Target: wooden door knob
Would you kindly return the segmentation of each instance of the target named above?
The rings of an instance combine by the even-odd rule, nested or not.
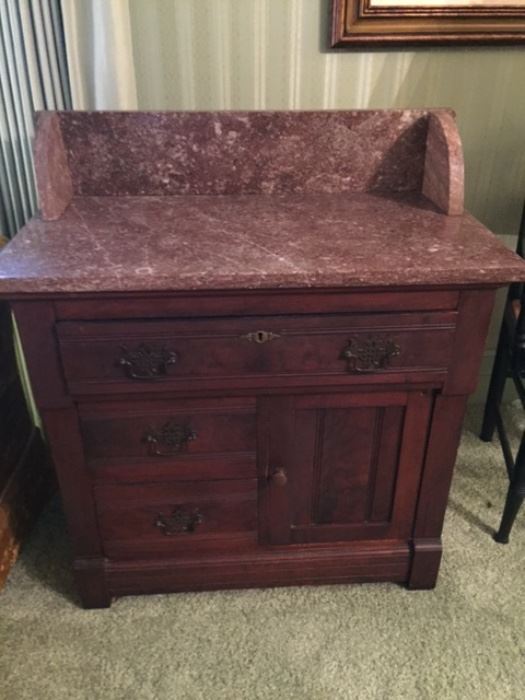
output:
[[[287,476],[285,471],[281,467],[272,472],[270,476],[270,482],[274,485],[281,487],[286,485],[287,481]]]

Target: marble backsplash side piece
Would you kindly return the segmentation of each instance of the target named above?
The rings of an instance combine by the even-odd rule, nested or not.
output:
[[[72,177],[74,193],[78,196],[280,194],[359,192],[421,192],[423,178],[425,147],[429,110],[365,110],[357,111],[257,112],[58,112]]]
[[[440,210],[449,215],[462,215],[464,211],[464,163],[462,146],[455,120],[449,112],[436,112],[429,115],[424,175],[422,193],[436,205]]]
[[[73,187],[58,114],[50,112],[42,112],[37,114],[36,135],[34,145],[34,161],[40,210],[43,220],[55,220],[60,218],[73,197]]]

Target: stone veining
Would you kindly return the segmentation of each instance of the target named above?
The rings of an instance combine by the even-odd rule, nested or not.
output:
[[[306,194],[278,196],[93,197],[75,198],[60,221],[32,220],[0,254],[0,293],[54,292],[59,293],[117,291],[226,289],[286,287],[385,286],[481,283],[496,284],[524,278],[524,263],[470,215],[451,217],[438,212],[427,200],[416,195],[383,196],[368,194]]]
[[[0,295],[52,293],[56,294],[275,288],[389,287],[414,285],[501,284],[524,278],[524,264],[463,209],[463,181],[461,145],[451,110],[308,111],[304,112],[72,112],[42,113],[38,116],[35,162],[43,212],[24,227],[0,255]]]

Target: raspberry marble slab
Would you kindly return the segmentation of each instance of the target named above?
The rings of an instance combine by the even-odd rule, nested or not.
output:
[[[459,141],[452,112],[448,110],[386,110],[275,112],[42,112],[37,115],[35,162],[43,218],[57,219],[73,196],[209,195],[362,192],[421,192],[426,170],[427,142],[433,152],[432,161],[448,160],[446,140]],[[435,137],[443,131],[432,127],[432,122],[447,124],[444,141]],[[435,187],[427,188],[432,200]]]
[[[1,294],[77,293],[162,290],[166,291],[207,289],[420,286],[468,284],[498,285],[525,278],[523,262],[463,210],[463,154],[452,110],[401,110],[278,112],[43,112],[38,115],[34,158],[42,213],[29,222],[0,256],[0,290]]]
[[[151,197],[75,197],[60,221],[32,220],[0,254],[0,292],[11,293],[51,292],[56,293],[165,290],[320,287],[480,284],[494,285],[524,278],[525,264],[470,215],[451,217],[438,212],[426,199],[416,195],[320,194]]]

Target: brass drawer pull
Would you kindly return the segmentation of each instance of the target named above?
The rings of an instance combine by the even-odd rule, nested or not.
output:
[[[263,344],[281,337],[280,335],[272,332],[261,330],[256,331],[239,336],[243,339],[259,344]]]
[[[172,511],[171,515],[166,516],[162,513],[158,514],[154,522],[154,526],[160,530],[166,536],[168,536],[184,532],[193,533],[199,524],[203,522],[203,514],[196,508],[189,508],[181,506],[175,506]]]
[[[391,339],[383,336],[370,336],[366,338],[350,338],[347,344],[343,349],[341,355],[341,359],[345,359],[347,364],[346,368],[348,372],[364,372],[384,369],[388,367],[392,358],[399,356],[400,352],[400,346]]]
[[[121,347],[121,355],[116,364],[123,367],[128,378],[142,380],[161,380],[168,376],[168,367],[176,363],[177,359],[177,353],[164,347],[155,348],[143,343],[134,349],[129,349],[125,347]]]
[[[174,420],[169,420],[159,430],[151,429],[143,436],[143,442],[148,443],[150,456],[170,456],[178,454],[187,449],[189,442],[194,440],[197,436],[195,431],[186,425],[177,424]]]

